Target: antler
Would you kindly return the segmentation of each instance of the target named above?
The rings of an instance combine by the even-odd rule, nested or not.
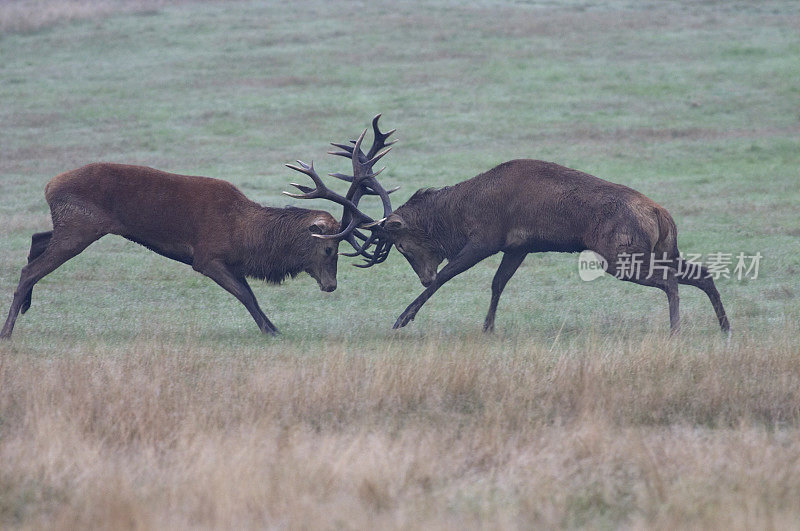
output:
[[[383,171],[385,167],[378,171],[369,175],[375,163],[388,153],[397,141],[385,142],[397,129],[384,133],[380,131],[378,122],[382,114],[377,114],[372,121],[374,137],[372,146],[366,155],[360,150],[361,142],[367,130],[362,133],[358,140],[350,140],[351,146],[346,144],[330,143],[343,151],[329,151],[329,154],[340,156],[351,159],[353,163],[354,176],[350,176],[337,173],[332,176],[352,183],[346,197],[357,202],[359,197],[363,194],[380,196],[384,210],[384,217],[388,217],[392,212],[391,204],[388,195],[400,188],[396,187],[389,191],[385,190],[374,177]],[[358,153],[358,158],[352,156],[354,152]]]
[[[313,168],[313,161],[310,165],[298,160],[298,166],[288,164],[285,166],[310,176],[317,188],[313,188],[295,183],[290,184],[300,190],[302,194],[283,193],[291,197],[304,199],[321,198],[333,201],[344,207],[341,225],[345,227],[340,233],[333,235],[314,235],[321,238],[345,240],[352,245],[354,253],[340,253],[347,256],[363,256],[366,264],[353,264],[359,267],[367,267],[385,261],[391,249],[391,243],[386,237],[386,233],[381,224],[382,220],[376,221],[358,209],[358,203],[363,195],[378,195],[381,199],[384,211],[384,219],[392,213],[391,203],[388,196],[400,187],[385,190],[375,177],[381,173],[386,167],[372,173],[373,166],[392,149],[391,147],[396,141],[386,142],[389,136],[394,133],[394,129],[385,133],[380,131],[378,124],[381,114],[377,114],[372,121],[374,136],[373,145],[365,155],[360,147],[368,129],[363,131],[357,140],[350,140],[351,145],[331,143],[342,151],[330,151],[331,154],[352,159],[353,176],[332,172],[330,176],[352,183],[346,195],[342,196],[326,187]],[[369,229],[372,234],[366,235],[357,229]],[[375,249],[372,253],[368,251],[374,244]]]
[[[372,120],[373,136],[373,143],[366,156],[361,149],[361,144],[366,132],[366,128],[357,140],[350,140],[351,146],[347,144],[330,143],[342,151],[332,151],[328,153],[351,159],[353,166],[353,177],[337,173],[329,175],[352,183],[346,197],[351,199],[356,205],[362,195],[378,195],[381,199],[384,211],[384,219],[393,212],[388,195],[399,189],[399,186],[386,191],[375,177],[383,171],[385,167],[372,174],[372,169],[375,163],[388,153],[397,140],[387,142],[387,140],[397,129],[393,129],[385,133],[381,132],[378,124],[381,114],[377,114]],[[356,249],[356,253],[342,253],[348,256],[356,256],[361,255],[367,258],[366,263],[358,267],[367,267],[383,261],[387,258],[391,248],[391,243],[387,243],[385,232],[379,222],[373,222],[369,227],[373,233],[368,237],[355,230],[356,236],[364,241],[363,245]],[[374,243],[376,248],[373,254],[364,252]],[[358,156],[354,157],[355,152]]]
[[[309,176],[315,184],[317,188],[313,188],[296,183],[289,183],[293,186],[303,192],[302,194],[283,192],[287,196],[300,199],[310,199],[319,198],[331,200],[345,207],[345,211],[350,213],[350,220],[345,229],[340,233],[333,235],[329,235],[315,234],[314,236],[325,239],[346,239],[349,234],[361,223],[369,223],[374,221],[372,218],[361,212],[353,202],[328,188],[325,185],[314,169],[313,164],[313,160],[309,165],[297,159],[298,166],[290,164],[286,164],[287,167],[294,170]]]

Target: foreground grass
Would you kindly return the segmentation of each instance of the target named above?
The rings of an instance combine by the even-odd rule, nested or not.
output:
[[[221,353],[198,344],[144,340],[115,348],[67,349],[55,359],[35,356],[7,345],[0,347],[0,525],[73,528],[172,527],[406,528],[606,526],[784,528],[800,519],[800,369],[796,328],[768,343],[743,339],[692,345],[655,336],[631,340],[587,336],[550,348],[528,341],[475,338],[455,340],[392,341],[365,348],[339,341],[322,353],[295,348]]]

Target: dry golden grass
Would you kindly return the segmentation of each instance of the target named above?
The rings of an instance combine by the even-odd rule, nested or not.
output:
[[[767,344],[742,338],[727,348],[722,340],[693,347],[688,340],[583,338],[552,347],[522,340],[470,338],[421,341],[394,340],[371,346],[336,343],[319,352],[267,343],[264,349],[225,353],[208,346],[149,340],[126,346],[67,347],[59,357],[22,352],[7,344],[0,347],[0,526],[56,528],[279,527],[304,528],[352,528],[573,527],[578,526],[782,528],[794,526],[800,517],[800,353],[795,329]]]

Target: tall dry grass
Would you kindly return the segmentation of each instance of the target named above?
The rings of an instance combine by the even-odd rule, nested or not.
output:
[[[273,344],[260,351],[222,353],[208,347],[150,340],[124,347],[69,347],[57,359],[0,346],[0,526],[63,528],[267,527],[318,528],[428,528],[623,525],[633,527],[787,527],[800,519],[800,358],[796,331],[767,343],[745,340],[726,348],[723,342],[710,341],[701,347],[657,337],[634,340],[589,338],[551,347],[522,340],[442,339],[419,342],[398,340],[369,347],[337,343],[318,353]]]

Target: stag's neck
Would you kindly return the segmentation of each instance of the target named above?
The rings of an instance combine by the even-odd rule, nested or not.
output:
[[[427,213],[419,218],[425,222],[424,230],[429,237],[438,244],[444,257],[451,261],[464,247],[468,241],[468,235],[461,210],[463,206],[456,196],[452,193],[453,189],[449,187],[430,192],[424,206]]]
[[[276,208],[257,205],[249,214],[245,229],[246,238],[241,258],[242,272],[245,276],[261,279],[273,283],[279,283],[289,277],[294,277],[304,270],[310,251],[306,236],[303,232],[305,225],[299,221],[307,215],[303,208]]]

